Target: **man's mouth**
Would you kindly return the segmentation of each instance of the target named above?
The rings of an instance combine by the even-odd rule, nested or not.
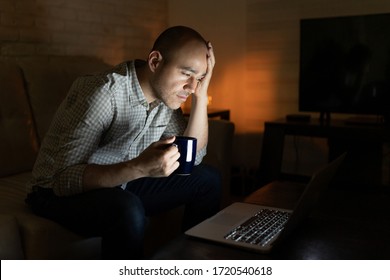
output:
[[[178,96],[181,100],[186,101],[186,100],[190,94],[191,93],[185,93],[187,92],[178,94]]]

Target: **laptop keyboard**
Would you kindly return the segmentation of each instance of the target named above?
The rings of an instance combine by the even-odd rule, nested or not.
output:
[[[248,243],[252,244],[256,244],[260,246],[264,246],[277,234],[283,229],[284,225],[287,221],[291,213],[278,210],[268,209],[262,209],[257,213],[246,221],[228,233],[224,238],[240,242]]]

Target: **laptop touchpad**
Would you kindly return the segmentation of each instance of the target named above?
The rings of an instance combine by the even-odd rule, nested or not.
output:
[[[209,219],[209,222],[213,223],[227,226],[231,226],[236,224],[242,220],[244,218],[240,215],[239,215],[232,213],[224,212],[222,212]]]

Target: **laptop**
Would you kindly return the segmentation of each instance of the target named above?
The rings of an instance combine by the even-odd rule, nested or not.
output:
[[[272,249],[280,240],[286,236],[304,219],[310,215],[321,194],[327,187],[344,159],[346,154],[340,156],[312,175],[311,179],[304,189],[294,209],[284,209],[246,203],[237,202],[232,204],[219,212],[215,215],[193,227],[185,232],[185,235],[217,242],[262,253],[269,253]]]

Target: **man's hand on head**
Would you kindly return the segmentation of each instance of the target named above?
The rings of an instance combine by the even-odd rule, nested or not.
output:
[[[210,82],[215,64],[215,57],[213,48],[211,42],[208,42],[207,45],[208,50],[207,57],[207,70],[206,74],[203,78],[198,84],[197,88],[194,94],[194,95],[199,97],[206,96],[207,98],[207,93]]]

